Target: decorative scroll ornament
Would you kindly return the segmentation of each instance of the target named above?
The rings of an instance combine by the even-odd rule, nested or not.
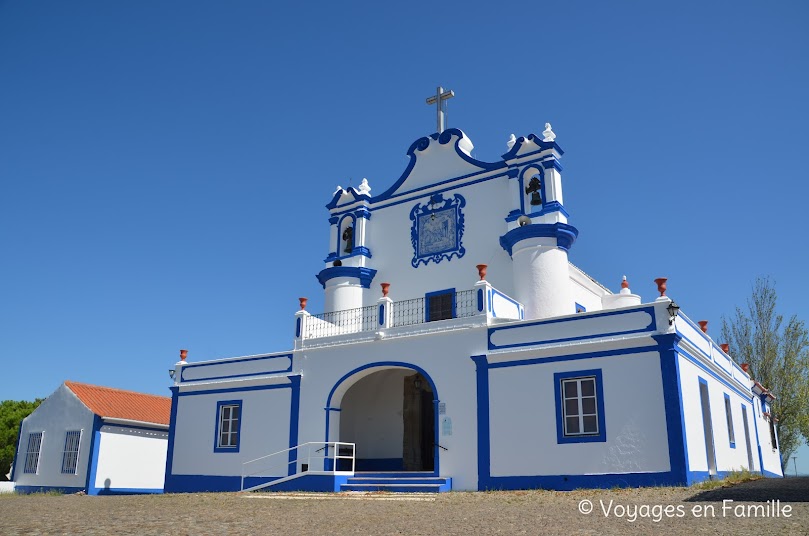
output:
[[[440,194],[433,194],[426,204],[416,204],[410,212],[410,218],[412,222],[411,237],[414,254],[411,264],[415,269],[422,263],[426,265],[431,261],[438,263],[445,259],[449,261],[453,256],[464,257],[465,249],[462,245],[462,238],[464,230],[464,216],[461,210],[466,204],[465,200],[461,195],[457,194],[450,198],[445,198]]]

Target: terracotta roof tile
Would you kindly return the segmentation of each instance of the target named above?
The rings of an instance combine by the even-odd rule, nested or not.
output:
[[[65,384],[92,412],[101,417],[124,419],[168,425],[170,421],[171,398],[159,396],[74,382],[66,380]]]

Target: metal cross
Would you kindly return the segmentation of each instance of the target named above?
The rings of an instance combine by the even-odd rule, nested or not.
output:
[[[426,103],[429,105],[437,104],[437,131],[439,134],[444,131],[445,123],[445,101],[455,96],[452,90],[445,91],[441,86],[437,87],[436,95],[430,97],[426,99]]]

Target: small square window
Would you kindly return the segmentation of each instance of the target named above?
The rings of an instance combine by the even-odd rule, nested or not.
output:
[[[240,443],[241,408],[242,400],[236,401],[222,401],[217,403],[216,442],[214,448],[214,452],[238,452]]]
[[[557,443],[592,442],[606,442],[604,406],[601,369],[592,370],[558,373],[554,373],[557,419]]]
[[[453,288],[447,290],[429,293],[425,296],[426,302],[426,321],[429,322],[455,318],[455,292]]]

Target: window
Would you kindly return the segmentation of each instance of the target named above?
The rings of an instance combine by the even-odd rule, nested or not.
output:
[[[425,294],[426,308],[425,313],[427,322],[449,319],[455,318],[455,288]]]
[[[25,460],[24,473],[37,474],[43,434],[42,432],[29,434],[27,451]]]
[[[554,374],[557,420],[557,443],[594,442],[606,442],[604,406],[601,369],[592,370],[558,373]]]
[[[214,452],[239,452],[239,444],[242,400],[236,401],[221,401],[217,403],[216,444],[215,442]]]
[[[62,466],[61,472],[64,474],[76,474],[80,442],[81,434],[81,430],[77,431],[67,431],[66,434],[65,444],[63,453]]]
[[[770,414],[769,419],[769,424],[771,439],[771,444],[773,451],[778,449],[776,432],[775,425],[775,419],[771,412]]]
[[[731,404],[730,398],[728,394],[724,394],[724,398],[726,417],[730,446],[731,448],[735,448],[735,436],[733,424]]]

